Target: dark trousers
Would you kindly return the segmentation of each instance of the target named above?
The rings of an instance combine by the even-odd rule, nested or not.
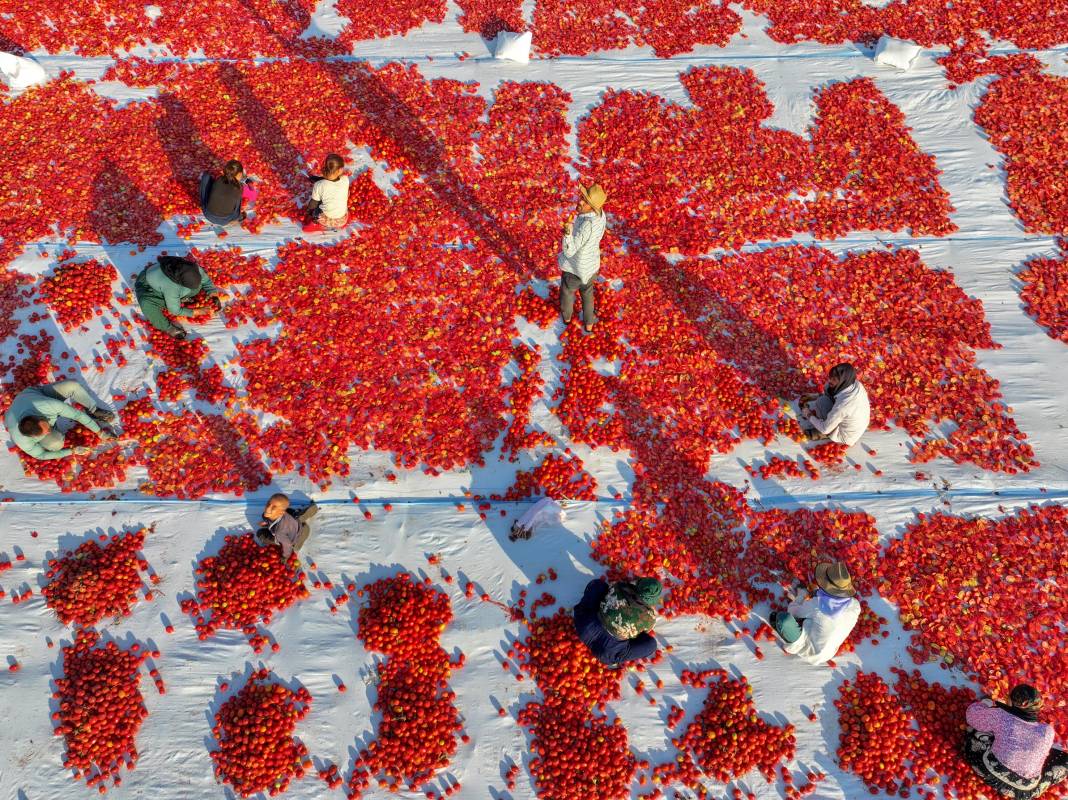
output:
[[[578,276],[568,272],[562,272],[560,296],[560,311],[565,322],[569,322],[572,318],[576,291],[581,295],[583,324],[588,327],[596,323],[594,293],[594,286],[595,276],[588,282],[584,284]]]

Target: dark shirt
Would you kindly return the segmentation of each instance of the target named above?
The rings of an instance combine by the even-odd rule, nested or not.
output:
[[[209,196],[204,211],[219,217],[227,217],[234,216],[238,213],[242,197],[242,184],[230,184],[221,179],[216,179],[212,184]]]
[[[265,516],[261,518],[266,525],[261,528],[261,532],[266,532],[278,544],[282,547],[283,553],[286,558],[291,554],[301,531],[301,524],[298,518],[298,514],[293,508],[288,508],[275,520],[268,520]]]

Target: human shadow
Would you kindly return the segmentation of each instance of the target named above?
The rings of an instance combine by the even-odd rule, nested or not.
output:
[[[184,102],[175,94],[166,91],[157,97],[156,102],[164,113],[154,121],[160,144],[168,158],[172,177],[193,204],[199,209],[199,196],[198,183],[200,174],[206,170],[219,170],[224,160],[215,154],[201,138],[196,122]]]
[[[102,241],[112,244],[120,242],[131,242],[143,245],[158,244],[163,238],[158,229],[163,222],[163,218],[158,208],[112,160],[106,159],[101,170],[94,179],[91,187],[92,207],[87,217],[87,223]]]
[[[234,101],[238,114],[258,152],[271,169],[277,185],[282,186],[294,199],[305,193],[310,185],[307,179],[300,175],[296,169],[302,164],[302,155],[290,141],[278,120],[261,102],[237,66],[231,63],[220,63],[216,69],[220,83],[227,89]],[[299,210],[295,205],[292,213],[297,214]]]
[[[482,243],[486,244],[508,270],[512,271],[517,279],[526,280],[534,273],[534,256],[525,249],[481,200],[475,189],[469,185],[449,162],[444,143],[424,122],[421,114],[387,85],[368,65],[331,62],[325,67],[354,107],[391,142],[414,166],[438,200],[461,219]]]
[[[755,318],[723,295],[700,267],[702,259],[689,259],[673,264],[648,246],[637,231],[627,223],[622,222],[613,227],[631,255],[638,257],[645,264],[649,276],[670,303],[683,311],[708,343],[725,354],[724,363],[737,369],[742,378],[753,385],[767,398],[783,397],[801,391],[807,384],[796,359],[781,344],[778,337],[759,319]],[[722,264],[722,258],[707,263]],[[738,275],[735,279],[744,280],[746,276]],[[791,245],[783,245],[781,249],[789,249]]]

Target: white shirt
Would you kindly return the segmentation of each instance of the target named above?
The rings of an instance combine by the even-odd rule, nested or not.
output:
[[[869,399],[865,389],[859,381],[855,381],[851,387],[835,396],[833,406],[825,419],[811,418],[810,422],[819,432],[827,435],[831,441],[851,446],[859,440],[867,429],[870,423],[871,412]]]
[[[821,664],[835,657],[839,648],[848,637],[858,621],[861,609],[860,603],[855,597],[850,599],[848,605],[832,616],[820,611],[818,598],[810,598],[806,596],[797,600],[789,605],[788,612],[798,619],[802,619],[802,634],[795,642],[784,644],[785,652],[799,656],[808,663]]]
[[[597,275],[600,265],[600,243],[606,228],[606,218],[603,212],[599,214],[593,211],[577,215],[570,234],[564,234],[561,244],[561,253],[559,264],[561,270],[578,276],[584,285]]]
[[[314,184],[310,199],[319,201],[322,215],[329,218],[336,219],[347,216],[348,193],[350,182],[348,176],[343,175],[335,181],[321,179]]]

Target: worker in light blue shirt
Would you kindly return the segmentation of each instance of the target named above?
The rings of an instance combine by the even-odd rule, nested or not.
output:
[[[103,441],[115,438],[115,433],[106,425],[115,419],[114,412],[99,408],[92,396],[76,380],[65,380],[53,384],[29,387],[16,396],[5,416],[5,424],[13,441],[21,450],[34,459],[49,460],[87,454],[92,449],[87,447],[66,448],[64,434],[55,427],[60,418],[71,419],[98,434]],[[84,407],[85,412],[70,404],[72,402]]]

